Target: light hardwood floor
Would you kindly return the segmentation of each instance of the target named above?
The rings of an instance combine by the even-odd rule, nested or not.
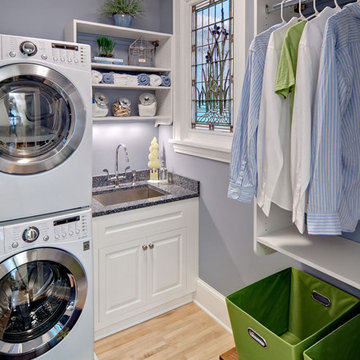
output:
[[[219,360],[219,355],[234,347],[233,337],[194,303],[190,303],[150,320],[98,341],[95,344],[95,350],[99,360]]]

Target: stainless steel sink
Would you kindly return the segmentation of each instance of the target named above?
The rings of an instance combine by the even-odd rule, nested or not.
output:
[[[114,191],[93,195],[93,198],[105,206],[113,205],[128,202],[146,199],[150,199],[166,195],[167,193],[152,188],[147,185],[126,189],[118,189]]]

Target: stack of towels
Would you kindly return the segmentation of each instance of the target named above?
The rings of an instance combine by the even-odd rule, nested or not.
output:
[[[169,77],[165,75],[160,75],[152,74],[150,75],[143,73],[136,75],[132,75],[124,73],[116,73],[112,72],[104,73],[94,70],[92,70],[92,83],[97,84],[101,83],[104,84],[113,84],[119,86],[158,86],[171,87],[171,81]]]

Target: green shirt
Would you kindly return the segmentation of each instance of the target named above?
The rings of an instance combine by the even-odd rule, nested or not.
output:
[[[282,47],[279,63],[276,82],[275,87],[275,93],[276,93],[286,99],[290,93],[290,117],[292,118],[294,100],[295,92],[296,74],[298,50],[299,44],[304,27],[307,22],[303,20],[293,26],[287,31]]]

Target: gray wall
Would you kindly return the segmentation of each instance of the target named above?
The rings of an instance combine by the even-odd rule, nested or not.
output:
[[[158,137],[158,129],[154,127],[153,122],[143,122],[132,124],[125,124],[112,122],[110,123],[96,123],[93,127],[93,174],[101,174],[103,169],[106,168],[113,174],[115,170],[115,150],[118,144],[122,143],[126,145],[129,155],[130,165],[132,169],[146,169],[148,161],[149,147],[154,136]],[[125,165],[123,152],[121,150],[119,157],[119,165],[120,171],[123,171]]]

